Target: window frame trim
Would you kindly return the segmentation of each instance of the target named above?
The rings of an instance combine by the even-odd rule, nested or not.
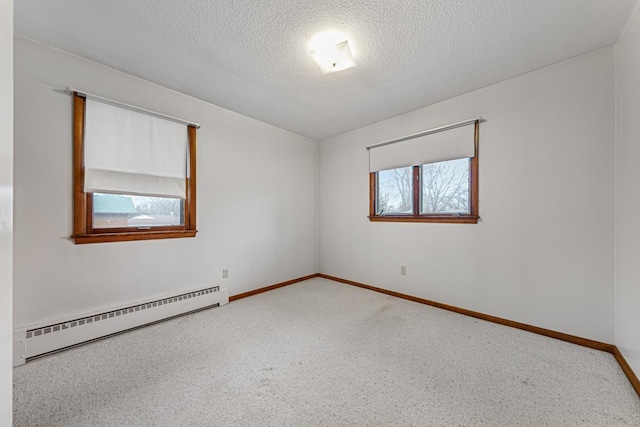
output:
[[[189,161],[190,173],[186,180],[186,197],[184,203],[184,224],[180,226],[167,226],[100,228],[93,228],[93,193],[85,193],[84,188],[85,169],[84,164],[84,136],[86,97],[77,92],[73,92],[73,202],[74,206],[72,239],[77,244],[159,239],[195,237],[196,231],[196,127],[192,125],[187,125],[189,144]]]
[[[479,119],[474,123],[474,136],[475,156],[469,159],[469,176],[470,186],[469,190],[470,202],[470,214],[426,214],[420,213],[421,191],[420,173],[421,165],[416,165],[412,166],[413,176],[412,184],[413,210],[413,214],[390,214],[380,215],[376,213],[376,209],[378,184],[378,172],[370,172],[369,177],[369,215],[368,217],[370,222],[410,222],[433,223],[454,223],[477,224],[479,218],[479,185],[478,181],[479,173]]]

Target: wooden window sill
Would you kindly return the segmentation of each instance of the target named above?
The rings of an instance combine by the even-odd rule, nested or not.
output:
[[[454,223],[477,224],[479,217],[477,216],[424,216],[402,215],[385,215],[383,216],[377,215],[368,217],[371,222],[404,222],[427,223]]]
[[[197,230],[182,230],[156,231],[150,230],[152,231],[136,231],[112,233],[103,233],[74,235],[72,238],[76,244],[83,244],[96,243],[113,242],[143,240],[165,239],[176,238],[190,238],[195,237]]]

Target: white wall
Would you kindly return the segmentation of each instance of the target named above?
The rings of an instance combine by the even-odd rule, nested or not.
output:
[[[13,0],[0,0],[0,425],[7,426],[12,425],[12,293],[12,237],[13,151]]]
[[[614,48],[609,48],[323,141],[320,145],[321,166],[320,177],[320,272],[327,274],[563,332],[606,342],[614,341],[614,209]],[[479,116],[488,120],[480,125],[480,223],[476,225],[403,223],[369,223],[368,218],[368,162],[366,145]],[[400,276],[400,264],[408,266],[408,276]]]
[[[640,168],[638,164],[640,155],[640,5],[636,7],[617,45],[617,97],[616,198],[616,343],[635,373],[640,377],[640,215],[640,199],[638,194],[640,183]]]
[[[318,144],[314,141],[56,50],[16,38],[15,47],[15,167],[14,328],[66,318],[79,314],[222,282],[221,269],[230,268],[230,295],[318,272],[317,202]],[[198,233],[196,238],[76,245],[67,238],[72,232],[72,105],[70,96],[55,92],[68,86],[84,90],[132,104],[202,123],[198,134]]]

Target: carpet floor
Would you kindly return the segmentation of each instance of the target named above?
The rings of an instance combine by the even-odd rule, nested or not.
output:
[[[134,331],[29,362],[14,370],[14,426],[517,426],[640,426],[640,401],[612,355],[576,345],[335,282],[317,278]]]

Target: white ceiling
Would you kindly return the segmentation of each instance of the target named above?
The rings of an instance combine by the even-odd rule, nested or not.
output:
[[[277,126],[319,140],[425,106],[613,44],[626,23],[637,0],[216,0],[15,0],[15,30],[17,34],[89,59]],[[358,67],[324,76],[308,52],[307,45],[312,35],[324,30],[338,30],[347,35]]]

